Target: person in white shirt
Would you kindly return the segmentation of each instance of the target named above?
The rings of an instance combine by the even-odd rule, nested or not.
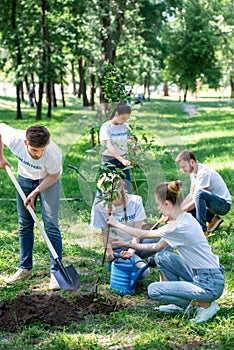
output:
[[[103,164],[113,165],[111,167],[116,167],[122,169],[132,165],[131,161],[125,158],[125,156],[128,150],[128,139],[135,140],[134,136],[130,136],[130,128],[126,122],[130,116],[131,112],[130,106],[125,103],[120,102],[113,111],[111,116],[109,120],[102,125],[100,129],[100,141],[105,147],[102,157]],[[125,175],[125,186],[126,190],[130,193],[132,192],[130,170],[126,169],[122,171]]]
[[[50,133],[44,126],[36,125],[28,127],[26,131],[13,128],[1,122],[0,127],[0,168],[4,170],[6,165],[10,166],[10,163],[4,158],[3,151],[4,144],[7,146],[18,160],[18,181],[26,196],[25,204],[17,192],[17,207],[19,228],[20,256],[20,267],[14,275],[6,280],[6,283],[12,284],[23,279],[31,277],[32,273],[33,261],[34,229],[34,221],[26,207],[29,205],[35,210],[37,198],[40,199],[43,220],[46,233],[58,255],[59,259],[62,259],[62,239],[58,224],[58,214],[60,195],[60,176],[62,169],[62,153],[58,146],[50,140]],[[57,264],[50,253],[51,265],[50,271],[51,273],[50,284],[49,288],[53,290],[58,290],[59,286],[53,274],[58,268]]]
[[[120,245],[111,245],[111,239],[117,237],[121,238],[125,243],[135,242],[139,241],[144,244],[145,243],[156,242],[160,239],[137,240],[130,235],[119,229],[115,229],[108,227],[107,221],[110,209],[116,220],[125,224],[129,227],[136,228],[142,228],[142,221],[146,219],[146,213],[140,196],[127,193],[124,187],[123,180],[117,175],[111,175],[105,179],[105,175],[98,183],[98,187],[102,190],[102,194],[107,192],[106,187],[103,183],[109,181],[110,177],[114,177],[118,180],[111,190],[117,191],[119,194],[118,198],[114,198],[112,202],[111,208],[107,206],[102,197],[96,197],[92,207],[91,218],[91,227],[100,228],[102,232],[102,236],[104,247],[106,247],[107,261],[111,262],[115,259],[113,254],[119,253],[123,259],[133,257],[138,268],[142,267],[146,263],[142,260],[152,255],[154,253],[150,252],[137,251],[134,249],[123,249]],[[143,278],[147,276],[149,271],[147,269],[142,276]],[[168,250],[172,250],[169,246]]]
[[[197,312],[196,316],[189,321],[196,322],[203,322],[214,316],[220,308],[214,300],[218,299],[221,296],[224,289],[224,280],[223,267],[220,265],[218,256],[213,254],[200,225],[194,217],[181,209],[182,197],[180,189],[182,185],[181,181],[177,180],[175,181],[162,183],[156,187],[155,198],[158,205],[158,209],[163,215],[169,219],[168,223],[152,231],[147,231],[140,229],[133,229],[123,224],[116,220],[111,215],[108,221],[111,226],[119,229],[139,239],[161,237],[160,242],[151,244],[127,243],[118,238],[112,239],[112,244],[117,244],[123,247],[127,247],[146,251],[157,252],[155,256],[155,262],[159,270],[164,276],[164,281],[151,283],[148,287],[148,293],[149,297],[158,302],[167,304],[159,306],[158,311],[173,312],[177,311],[182,312],[196,308]],[[164,249],[168,244],[179,253],[177,255]]]
[[[177,156],[176,160],[181,168],[185,173],[190,174],[191,184],[190,189],[190,193],[187,195],[182,204],[182,209],[189,212],[196,217],[202,228],[205,235],[216,230],[223,221],[220,215],[225,215],[229,212],[232,202],[230,193],[222,177],[215,171],[207,166],[197,162],[194,153],[185,149]],[[208,228],[207,227],[207,222],[209,223]]]

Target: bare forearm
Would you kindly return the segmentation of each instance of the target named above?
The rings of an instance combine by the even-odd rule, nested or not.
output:
[[[139,239],[148,238],[159,238],[160,236],[157,232],[157,230],[145,230],[138,228],[134,227],[130,227],[121,223],[118,223],[117,229],[118,228],[123,231]]]
[[[128,243],[124,244],[124,247],[128,247],[133,249],[141,251],[156,252],[162,250],[168,244],[165,241],[161,240],[157,243],[142,244],[138,243]]]
[[[50,174],[45,177],[38,187],[39,187],[40,192],[41,192],[46,189],[53,185],[59,178],[60,176],[60,172],[59,172],[55,174]]]

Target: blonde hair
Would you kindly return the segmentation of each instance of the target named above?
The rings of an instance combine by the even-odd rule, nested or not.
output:
[[[166,200],[170,201],[173,205],[181,205],[183,199],[182,196],[180,189],[182,186],[182,182],[179,180],[174,180],[176,181],[166,182],[162,183],[157,186],[156,189],[155,193],[162,202],[163,202]]]

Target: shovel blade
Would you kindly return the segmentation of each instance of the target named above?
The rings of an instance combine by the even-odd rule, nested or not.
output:
[[[54,275],[60,287],[64,290],[74,292],[78,290],[80,286],[80,278],[76,270],[73,265],[69,265],[68,267],[64,267],[64,268],[66,275],[64,275],[64,273],[62,271],[58,270],[54,272]]]

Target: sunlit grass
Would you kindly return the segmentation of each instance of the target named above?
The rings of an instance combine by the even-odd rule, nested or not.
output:
[[[158,278],[158,273],[154,270],[147,281],[144,281],[137,291],[137,296],[129,298],[131,307],[107,315],[89,316],[80,324],[72,324],[63,328],[50,330],[45,326],[38,323],[22,327],[13,335],[7,332],[0,332],[0,349],[20,349],[25,350],[40,349],[73,350],[82,349],[128,350],[137,349],[141,350],[168,349],[232,349],[234,338],[234,263],[233,248],[234,226],[233,221],[234,211],[233,206],[215,235],[208,239],[213,250],[219,257],[226,270],[226,285],[224,293],[218,302],[222,308],[215,318],[203,324],[196,325],[190,324],[186,318],[181,315],[165,315],[153,311],[154,304],[147,304],[147,285]],[[153,196],[155,182],[162,178],[168,179],[181,178],[186,189],[187,176],[179,170],[174,160],[176,155],[181,149],[189,148],[195,152],[199,161],[208,165],[220,172],[227,184],[233,197],[234,189],[233,177],[234,171],[234,134],[233,103],[228,100],[200,99],[195,101],[190,95],[189,100],[196,108],[196,116],[190,117],[183,109],[183,104],[171,99],[156,98],[140,107],[135,107],[136,123],[143,126],[143,131],[139,131],[139,138],[144,131],[148,138],[154,137],[154,145],[152,163],[155,167],[154,178],[149,190],[141,189],[143,198],[147,201],[147,196],[152,195],[152,200],[147,207],[147,213],[153,223],[157,212]],[[71,163],[79,168],[81,166],[89,180],[93,180],[94,170],[90,168],[94,157],[86,151],[91,148],[90,127],[98,124],[97,111],[83,109],[76,97],[67,96],[67,108],[59,107],[53,110],[51,121],[46,118],[46,108],[44,108],[41,123],[48,127],[54,140],[61,146],[63,153],[62,195],[64,199],[72,197],[81,197],[82,201],[60,201],[60,224],[63,240],[65,265],[73,263],[81,274],[81,292],[86,292],[85,285],[93,285],[98,273],[103,253],[103,248],[99,231],[91,231],[89,226],[90,216],[90,197],[92,190],[87,183],[81,183],[80,176],[66,166]],[[33,293],[35,286],[49,282],[49,258],[46,245],[37,228],[35,232],[34,269],[35,277],[31,280],[25,281],[13,286],[6,286],[3,279],[14,272],[18,268],[19,252],[18,236],[12,232],[17,228],[17,218],[15,198],[15,190],[6,173],[0,171],[1,192],[0,197],[0,276],[0,301],[16,298],[19,293]],[[26,106],[22,106],[23,120],[16,120],[14,99],[0,98],[1,121],[18,128],[24,128],[35,123],[35,111]],[[108,294],[109,274],[107,266],[105,266],[100,290]],[[6,148],[5,153],[16,175],[16,160]],[[66,293],[61,291],[62,295],[69,297]],[[42,289],[43,294],[49,291]]]

